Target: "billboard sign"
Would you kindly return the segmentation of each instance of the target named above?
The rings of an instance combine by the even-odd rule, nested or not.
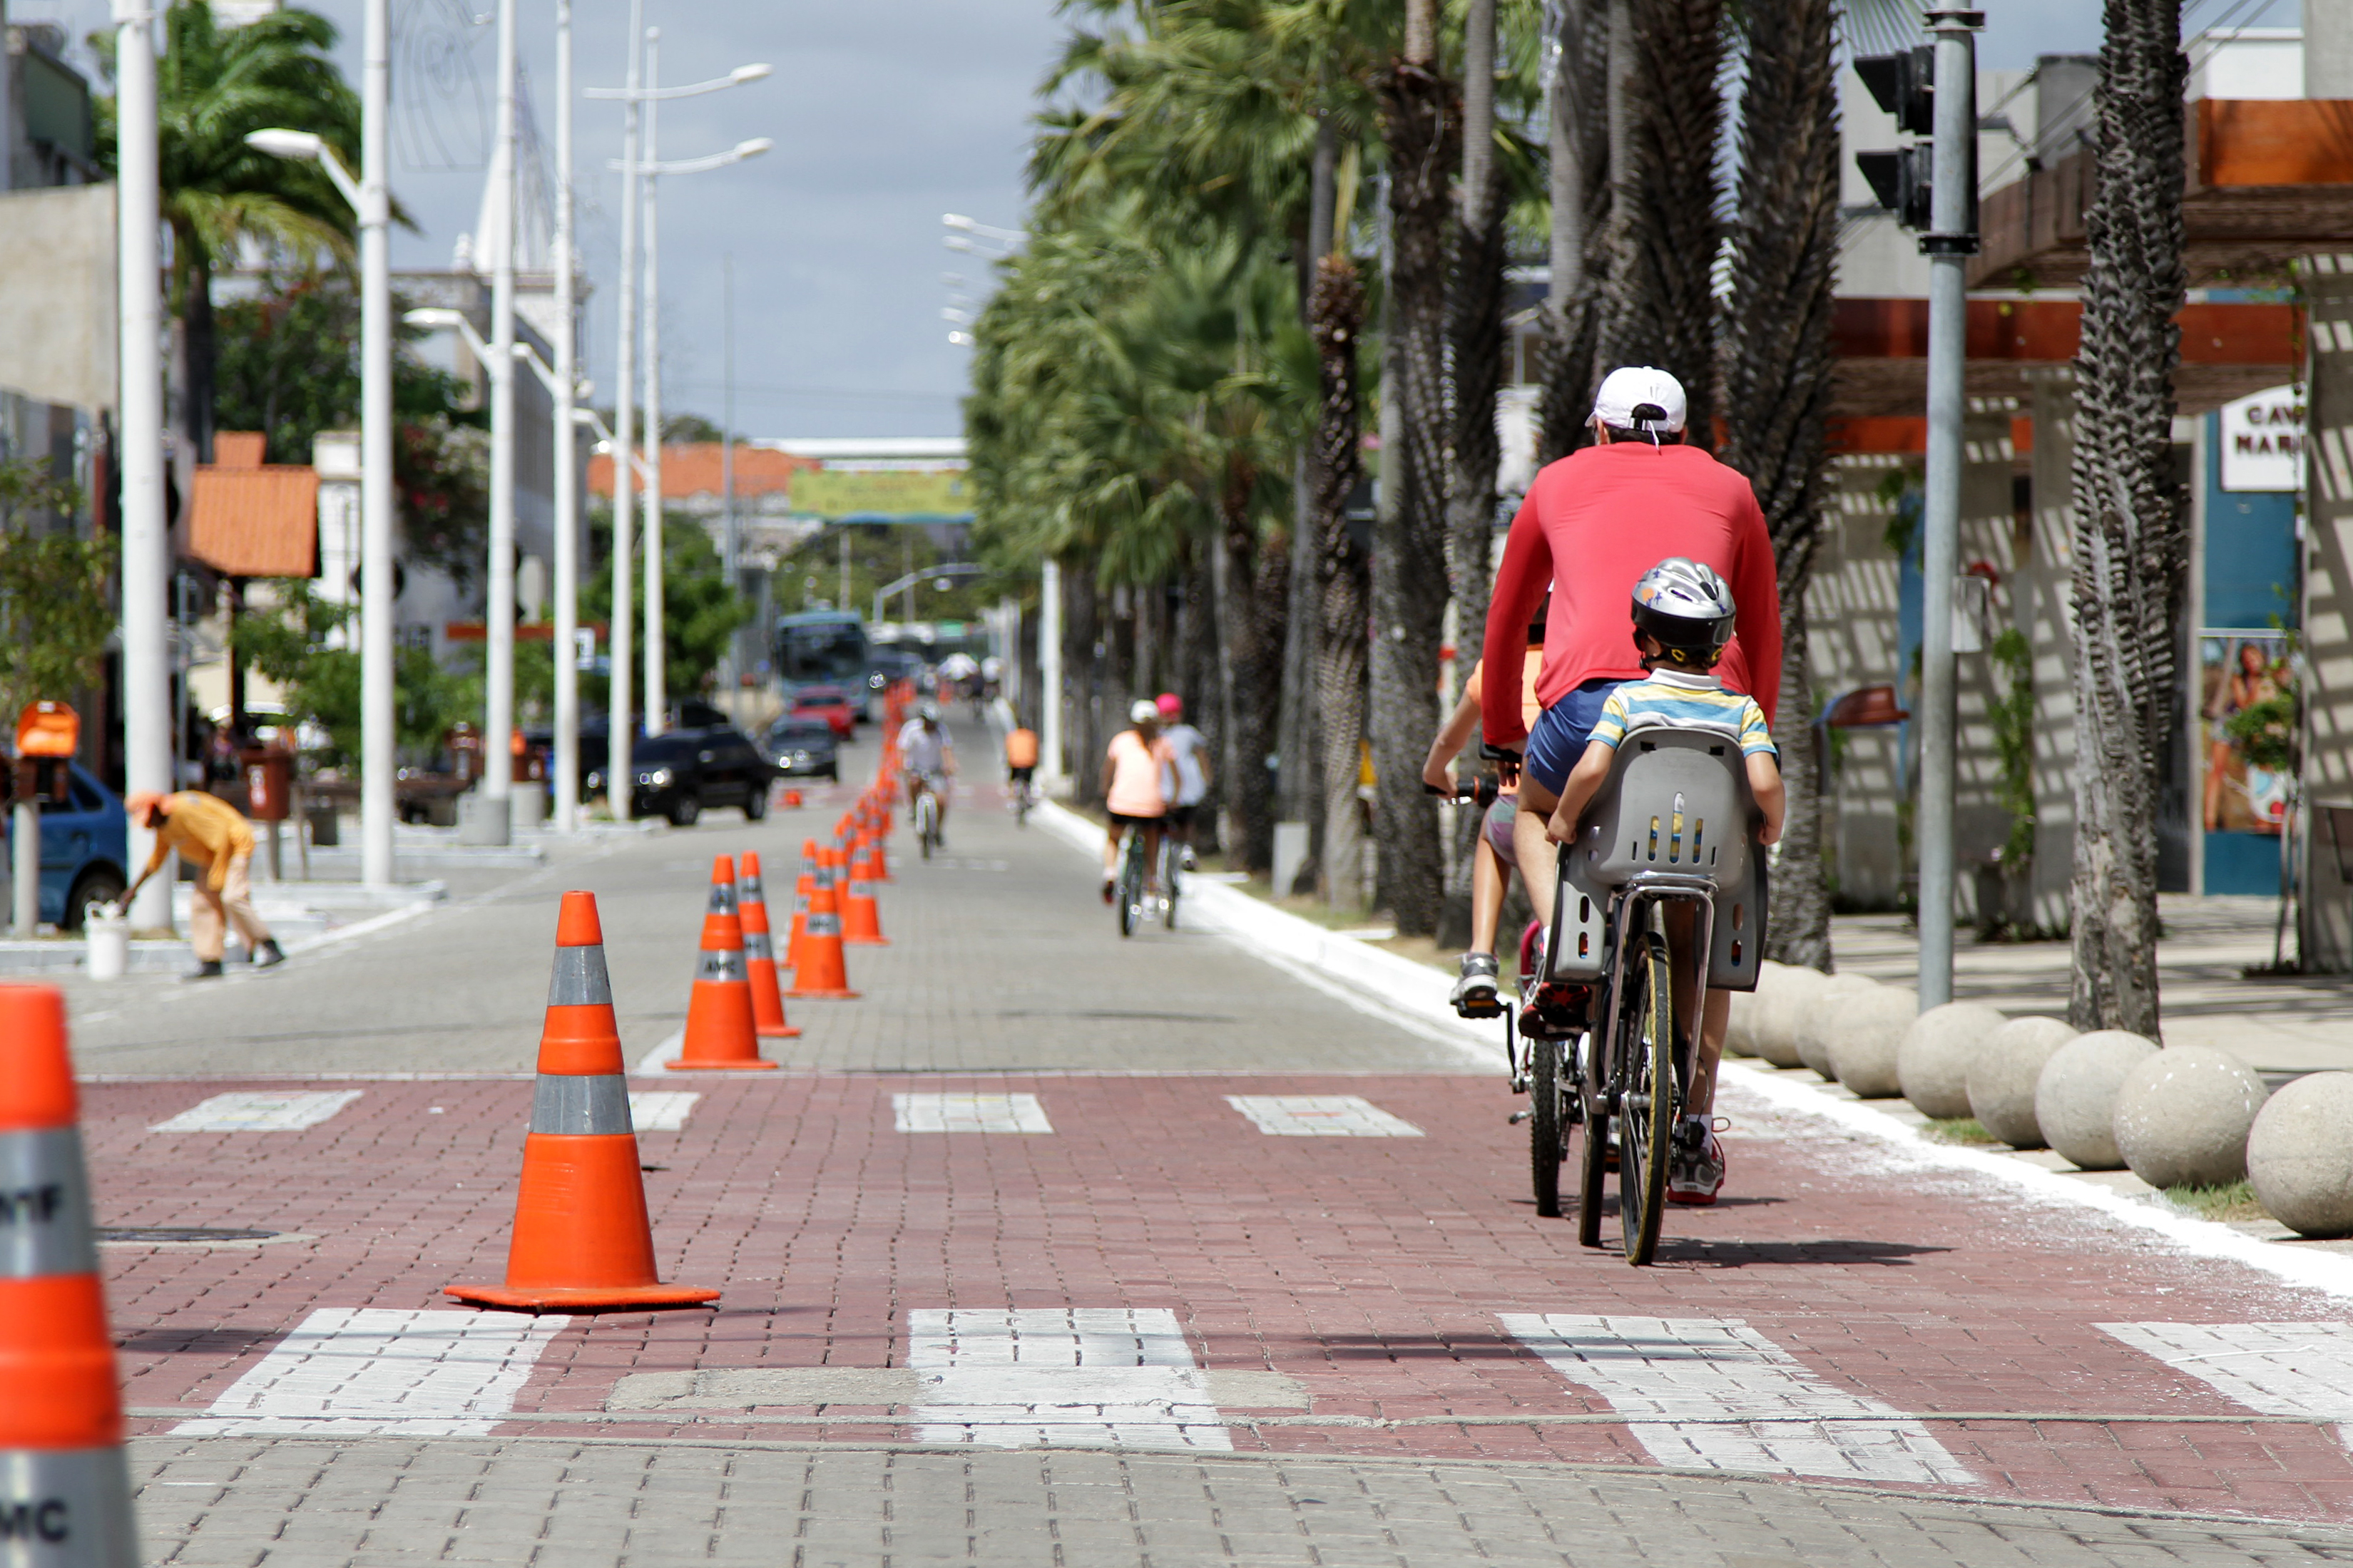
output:
[[[2291,384],[2269,389],[2224,404],[2219,411],[2221,454],[2221,489],[2231,492],[2301,490],[2304,481],[2305,400],[2302,387]]]

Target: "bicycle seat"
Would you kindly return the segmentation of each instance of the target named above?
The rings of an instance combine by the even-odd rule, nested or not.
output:
[[[1729,731],[1652,725],[1631,728],[1617,749],[1610,773],[1588,812],[1579,838],[1562,857],[1567,880],[1556,974],[1577,978],[1580,959],[1594,975],[1600,972],[1606,913],[1613,895],[1641,885],[1707,897],[1715,906],[1708,984],[1716,988],[1750,991],[1757,984],[1767,903],[1767,858],[1755,838],[1763,816],[1751,795],[1737,737]]]

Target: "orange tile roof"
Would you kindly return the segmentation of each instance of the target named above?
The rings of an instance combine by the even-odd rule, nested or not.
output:
[[[226,468],[248,469],[261,467],[265,460],[267,439],[264,434],[259,432],[218,431],[214,436],[215,467]]]
[[[223,574],[237,577],[309,577],[316,573],[319,477],[310,467],[285,465],[229,468],[206,464],[196,468],[188,535],[190,554]]]
[[[666,497],[676,499],[698,495],[720,496],[723,489],[723,447],[720,443],[669,444],[663,447],[663,485]],[[733,458],[737,499],[747,501],[768,494],[788,493],[793,472],[822,466],[815,459],[738,443]],[[587,479],[592,495],[609,497],[613,492],[611,455],[598,455],[591,458]]]

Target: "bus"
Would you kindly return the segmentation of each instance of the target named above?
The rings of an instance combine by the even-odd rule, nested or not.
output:
[[[849,611],[816,611],[781,616],[776,626],[773,645],[774,665],[777,677],[788,687],[815,684],[835,684],[855,693],[863,687],[871,658],[871,648],[862,616]]]

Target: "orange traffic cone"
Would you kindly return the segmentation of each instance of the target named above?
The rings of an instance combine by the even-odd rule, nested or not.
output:
[[[748,852],[742,857],[737,888],[747,977],[752,999],[756,1035],[764,1039],[797,1037],[803,1031],[787,1022],[782,1002],[757,854]]]
[[[747,974],[744,940],[736,903],[734,868],[730,857],[716,857],[681,1057],[665,1064],[670,1069],[774,1069],[777,1064],[759,1058],[755,1013]]]
[[[797,881],[795,905],[790,923],[783,967],[797,971],[802,962],[801,954],[807,914],[813,895],[815,879],[816,847],[814,840],[804,840],[801,869]]]
[[[553,977],[537,1066],[538,1072],[504,1285],[451,1284],[444,1294],[476,1305],[535,1312],[685,1307],[717,1300],[719,1291],[659,1282],[595,896],[574,890],[562,899]]]
[[[798,809],[804,805],[802,792],[795,789],[787,789],[784,795],[784,805],[789,809]]]
[[[886,849],[886,842],[889,831],[889,814],[887,808],[878,805],[873,816],[868,839],[869,880],[878,884],[886,884],[894,881],[889,869]]]
[[[8,1244],[0,1264],[0,1539],[22,1542],[0,1554],[12,1563],[129,1568],[140,1562],[122,1441],[123,1420],[95,1245],[62,993],[50,985],[0,985],[0,1167],[6,1170],[4,1218]]]
[[[847,891],[842,902],[843,941],[849,945],[889,945],[889,942],[881,930],[878,903],[871,880],[871,863],[868,847],[870,840],[861,833],[856,840],[848,858]]]
[[[856,999],[860,994],[849,988],[833,855],[828,851],[818,850],[816,879],[802,941],[800,963],[797,965],[795,984],[787,996]]]

